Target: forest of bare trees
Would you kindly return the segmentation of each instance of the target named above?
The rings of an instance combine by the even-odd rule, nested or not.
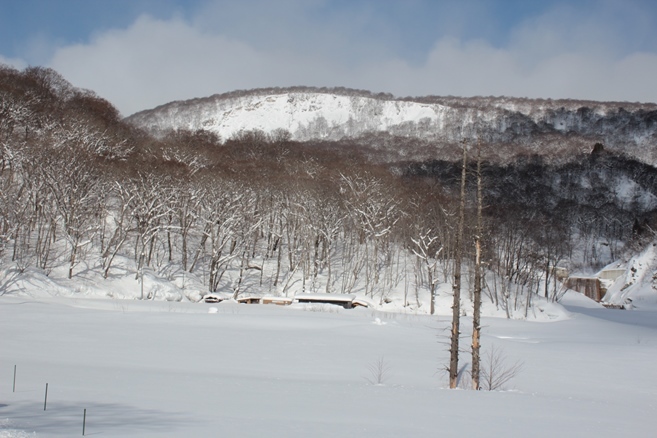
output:
[[[53,70],[35,67],[20,72],[3,66],[0,71],[0,257],[1,269],[38,269],[47,275],[55,268],[65,266],[69,279],[79,274],[81,265],[96,267],[104,279],[115,273],[118,258],[132,260],[130,275],[137,279],[147,270],[158,273],[173,266],[202,280],[204,293],[219,291],[239,297],[250,284],[249,293],[287,295],[293,291],[364,294],[373,302],[384,303],[394,291],[403,291],[405,306],[419,307],[422,300],[431,304],[421,310],[433,315],[438,284],[452,284],[454,268],[468,278],[475,276],[475,237],[480,247],[482,296],[510,316],[518,312],[527,314],[535,298],[554,300],[560,295],[553,268],[572,260],[593,265],[620,252],[631,239],[634,222],[643,223],[651,218],[639,199],[630,206],[612,206],[615,215],[601,217],[584,205],[575,184],[551,211],[546,204],[551,198],[542,196],[534,209],[532,189],[516,185],[524,172],[543,178],[540,188],[550,186],[549,172],[534,162],[507,169],[484,164],[478,174],[475,161],[467,159],[462,171],[482,176],[483,189],[472,181],[463,186],[463,206],[459,204],[460,163],[398,163],[393,166],[373,163],[368,148],[346,147],[349,143],[293,142],[287,132],[267,134],[253,130],[225,140],[206,132],[175,131],[162,138],[154,138],[123,122],[111,104],[89,91],[75,89]],[[636,163],[630,163],[639,180],[651,185],[655,176]],[[563,188],[577,180],[566,175],[580,171],[572,166],[559,169]],[[477,201],[483,192],[483,219],[477,220]],[[614,172],[603,165],[600,170],[589,162],[589,173]],[[592,201],[605,202],[599,194],[586,192]],[[461,298],[472,302],[472,290]]]

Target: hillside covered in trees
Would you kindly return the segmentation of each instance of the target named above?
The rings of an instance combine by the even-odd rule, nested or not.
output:
[[[475,97],[465,98],[432,96],[397,98],[389,94],[342,88],[291,87],[287,88],[268,88],[234,92],[183,101],[177,101],[131,115],[125,120],[157,136],[164,136],[170,130],[207,130],[225,140],[250,130],[259,130],[270,135],[282,130],[289,133],[290,139],[298,141],[350,141],[361,146],[376,148],[376,160],[388,162],[410,159],[415,161],[439,159],[459,160],[462,141],[481,141],[483,159],[498,164],[513,163],[518,157],[537,155],[549,162],[567,163],[576,153],[588,153],[597,142],[608,150],[627,155],[653,166],[657,164],[657,157],[653,146],[657,140],[657,105],[648,103],[605,102],[497,97]]]
[[[484,208],[483,248],[488,300],[492,308],[508,316],[526,316],[535,300],[556,301],[564,290],[554,274],[557,266],[573,271],[592,272],[618,259],[627,259],[653,239],[657,170],[643,157],[638,158],[579,135],[559,144],[559,156],[552,156],[529,136],[520,152],[516,151],[520,130],[507,144],[502,137],[489,144],[474,135],[449,144],[438,157],[436,139],[364,131],[356,137],[298,139],[287,130],[241,130],[227,139],[205,129],[158,131],[157,136],[121,119],[113,105],[89,91],[77,89],[52,70],[37,67],[19,71],[6,67],[0,68],[0,294],[20,292],[19,279],[28,272],[80,281],[85,284],[118,282],[112,296],[195,301],[212,291],[238,298],[247,295],[292,295],[299,292],[358,293],[380,306],[392,305],[417,312],[435,313],[440,291],[449,289],[456,253],[455,234],[461,169],[459,159],[463,147],[468,151],[464,270],[472,274],[476,151],[481,147]],[[501,146],[510,150],[503,160],[493,158]],[[126,278],[131,280],[132,293],[125,291]],[[559,141],[570,138],[567,134],[558,134]]]

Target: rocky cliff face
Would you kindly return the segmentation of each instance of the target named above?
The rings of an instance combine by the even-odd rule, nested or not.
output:
[[[624,153],[654,166],[657,162],[657,104],[499,98],[448,98],[433,97],[396,99],[389,95],[342,89],[291,88],[287,89],[267,89],[233,93],[171,103],[132,115],[126,120],[157,135],[164,135],[167,131],[179,129],[212,131],[225,140],[245,131],[260,130],[266,133],[288,131],[294,140],[303,141],[375,138],[383,135],[429,143],[440,149],[458,144],[464,139],[483,142],[487,159],[505,161],[517,155],[540,155],[557,157],[561,154],[590,151],[596,143],[602,143],[605,148]]]

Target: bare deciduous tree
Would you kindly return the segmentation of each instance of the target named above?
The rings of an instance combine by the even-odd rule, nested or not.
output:
[[[425,268],[427,273],[427,282],[429,287],[430,297],[430,313],[432,316],[435,312],[436,285],[438,281],[438,276],[436,270],[438,263],[438,257],[443,248],[437,240],[438,238],[431,229],[421,233],[417,239],[411,238],[415,246],[411,249],[415,255],[421,261]]]
[[[481,371],[481,388],[490,391],[503,389],[507,383],[517,376],[521,372],[523,365],[521,362],[508,363],[503,351],[493,344],[484,356],[483,365]]]
[[[371,384],[374,385],[384,385],[389,378],[391,367],[387,360],[386,360],[384,356],[380,356],[377,360],[370,364],[369,364],[367,368],[370,376],[364,378]]]

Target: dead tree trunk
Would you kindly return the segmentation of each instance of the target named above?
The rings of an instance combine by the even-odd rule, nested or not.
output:
[[[461,179],[460,204],[459,211],[458,228],[455,245],[454,280],[453,288],[452,325],[451,332],[450,353],[449,374],[450,388],[456,388],[458,381],[458,363],[459,347],[460,325],[460,305],[461,283],[461,270],[462,246],[464,230],[465,210],[466,172],[467,157],[466,144],[464,141],[463,146],[463,157]]]
[[[482,283],[481,260],[481,242],[483,229],[482,218],[482,189],[481,166],[481,157],[480,144],[478,144],[477,151],[477,169],[476,173],[477,181],[477,217],[475,241],[475,266],[474,289],[473,325],[472,338],[472,385],[474,390],[480,390],[480,335],[481,327],[480,323],[481,301]]]

